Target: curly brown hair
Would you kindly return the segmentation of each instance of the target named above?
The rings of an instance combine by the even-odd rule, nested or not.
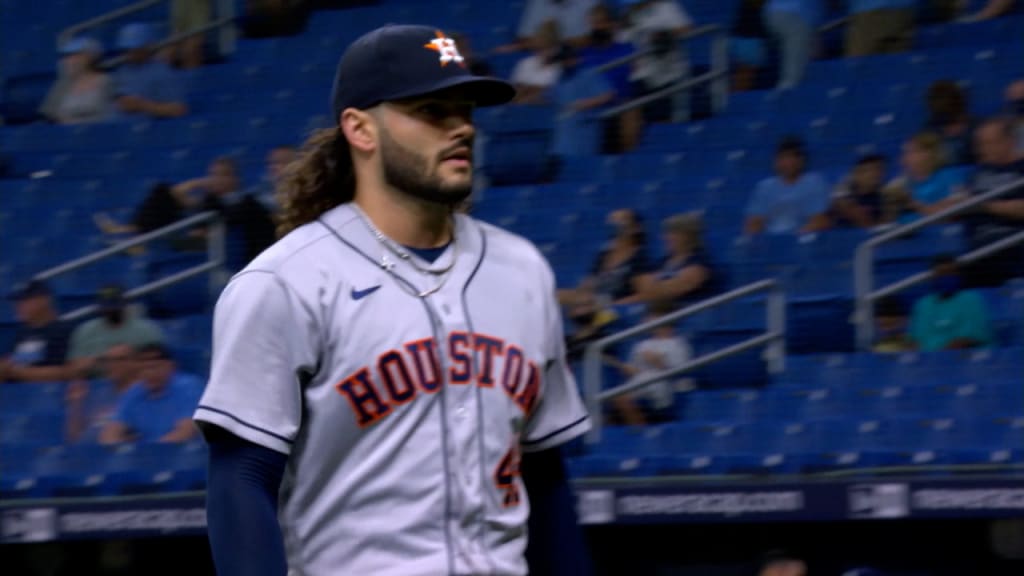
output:
[[[298,158],[287,167],[275,192],[281,205],[281,212],[278,219],[277,232],[280,237],[303,225],[313,221],[330,209],[354,199],[355,179],[348,143],[340,128],[334,127],[314,132],[301,147]]]

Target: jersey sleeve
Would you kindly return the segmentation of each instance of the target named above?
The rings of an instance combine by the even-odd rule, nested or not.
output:
[[[590,429],[591,423],[574,378],[567,363],[563,325],[560,310],[555,297],[553,274],[545,262],[544,268],[545,282],[547,292],[545,337],[548,342],[549,354],[543,369],[541,395],[536,406],[526,422],[521,441],[523,452],[535,452],[555,447],[583,434]]]
[[[195,420],[219,426],[244,439],[288,455],[301,423],[302,399],[300,373],[315,371],[317,352],[317,331],[315,318],[296,293],[272,272],[250,271],[235,277],[224,290],[215,308],[213,326],[213,353],[210,378],[194,416]]]

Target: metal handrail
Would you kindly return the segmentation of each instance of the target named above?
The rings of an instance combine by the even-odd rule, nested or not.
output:
[[[729,65],[728,48],[728,34],[720,25],[712,24],[696,28],[680,36],[678,40],[681,45],[701,36],[716,34],[712,40],[711,63],[712,70],[695,78],[687,78],[644,96],[635,98],[611,109],[602,112],[599,117],[603,119],[609,118],[623,112],[689,89],[705,83],[712,83],[712,106],[714,111],[720,111],[726,106],[729,93],[727,78]],[[652,48],[635,52],[595,67],[596,71],[603,72],[629,64],[655,53]],[[677,109],[674,113],[674,120],[679,121],[689,118],[689,102],[684,117],[681,117]]]
[[[207,238],[207,261],[125,292],[125,297],[130,299],[140,297],[201,274],[210,273],[210,293],[215,293],[220,287],[224,277],[224,264],[226,260],[226,229],[221,215],[213,211],[207,211],[178,221],[156,230],[127,239],[107,248],[50,268],[34,275],[32,279],[44,281],[85,267],[96,262],[118,255],[131,249],[203,224],[211,224]],[[79,319],[95,312],[97,308],[95,305],[88,305],[61,315],[61,319],[66,321]]]
[[[603,412],[601,402],[651,385],[662,380],[685,373],[753,348],[766,346],[764,357],[770,373],[782,372],[785,364],[785,296],[781,282],[775,279],[764,279],[696,303],[654,320],[649,321],[602,338],[588,345],[585,350],[583,371],[585,399],[593,425],[586,437],[586,443],[599,442],[603,423]],[[602,351],[609,346],[653,329],[708,310],[755,293],[769,291],[766,306],[766,332],[691,360],[684,364],[602,392]]]
[[[215,29],[221,29],[234,21],[235,17],[226,17],[214,21],[202,27],[173,35],[151,46],[153,50],[159,50],[168,46],[173,45],[187,38],[206,33]],[[102,66],[106,68],[112,68],[121,65],[127,58],[127,54],[122,54],[103,61]]]
[[[931,275],[930,271],[917,274],[874,290],[873,258],[876,247],[882,244],[904,236],[932,224],[1003,196],[1024,186],[1024,177],[977,196],[973,196],[940,211],[871,237],[856,247],[854,262],[854,283],[856,303],[854,318],[858,348],[863,349],[869,348],[874,335],[874,304],[876,300],[929,279]],[[1024,243],[1024,232],[1020,232],[976,249],[957,258],[958,262],[971,262],[1019,243]]]
[[[142,0],[134,4],[115,9],[105,13],[70,26],[61,31],[57,37],[57,48],[58,50],[70,39],[80,32],[87,29],[116,20],[124,16],[127,16],[159,4],[168,2],[168,0]]]

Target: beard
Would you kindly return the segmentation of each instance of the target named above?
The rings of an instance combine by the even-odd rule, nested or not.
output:
[[[383,176],[386,184],[404,194],[422,201],[449,206],[458,204],[467,198],[472,192],[472,177],[463,183],[446,184],[436,172],[431,173],[428,158],[398,143],[385,131],[381,131],[381,153]],[[455,146],[472,148],[472,142],[462,142]],[[448,149],[438,155],[438,164],[441,157],[448,153]]]

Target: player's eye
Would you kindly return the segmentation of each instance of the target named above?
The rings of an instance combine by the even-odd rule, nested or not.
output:
[[[452,112],[449,109],[439,103],[428,103],[417,106],[417,112],[431,119],[443,119]]]

